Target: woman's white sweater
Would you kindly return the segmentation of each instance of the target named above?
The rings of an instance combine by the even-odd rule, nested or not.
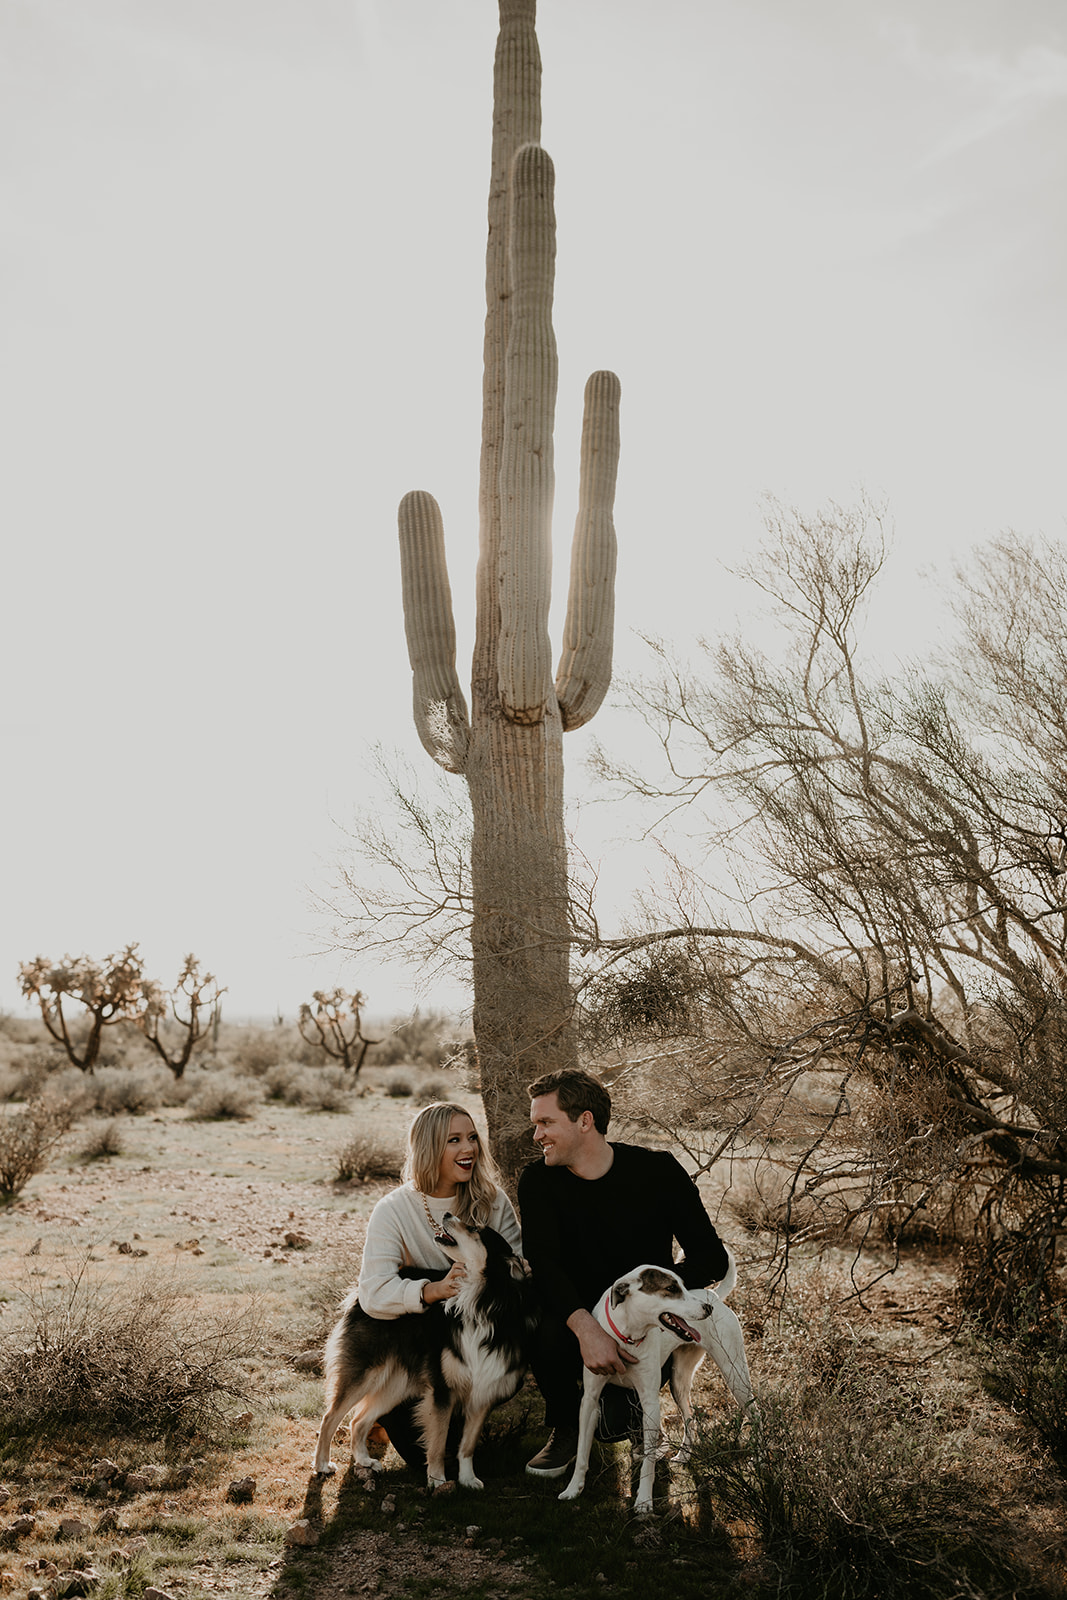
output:
[[[369,1220],[357,1288],[358,1304],[372,1317],[388,1319],[425,1310],[420,1294],[427,1279],[398,1277],[402,1265],[447,1269],[452,1263],[435,1242],[424,1208],[424,1198],[410,1181],[383,1197],[376,1205]],[[488,1223],[504,1237],[516,1254],[521,1253],[521,1233],[515,1212],[504,1191],[498,1189]],[[426,1203],[437,1225],[451,1209],[456,1200],[427,1197]]]

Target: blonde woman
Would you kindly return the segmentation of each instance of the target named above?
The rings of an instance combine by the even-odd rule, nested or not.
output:
[[[494,1227],[517,1254],[521,1253],[520,1228],[513,1207],[499,1184],[496,1167],[468,1112],[460,1106],[443,1102],[429,1105],[418,1113],[410,1128],[402,1185],[377,1202],[368,1224],[357,1289],[360,1307],[373,1317],[385,1319],[422,1311],[438,1300],[446,1300],[456,1295],[464,1268],[451,1264],[434,1239],[446,1212],[474,1225]],[[401,1273],[401,1268],[429,1268],[427,1278]]]
[[[369,1219],[357,1289],[358,1305],[370,1317],[386,1319],[423,1312],[436,1302],[456,1296],[465,1270],[461,1263],[451,1263],[434,1239],[447,1212],[474,1226],[490,1226],[500,1233],[518,1256],[521,1252],[521,1233],[515,1211],[499,1184],[497,1169],[468,1112],[461,1106],[443,1102],[429,1105],[417,1114],[409,1131],[402,1185],[379,1200]],[[396,1451],[412,1467],[423,1467],[426,1461],[414,1418],[414,1403],[406,1403],[379,1419]]]

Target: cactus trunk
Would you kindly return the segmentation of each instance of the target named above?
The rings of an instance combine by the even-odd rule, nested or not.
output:
[[[612,513],[618,445],[618,380],[611,373],[595,373],[587,385],[582,447],[582,482],[563,655],[554,684],[549,636],[556,349],[551,320],[555,243],[552,163],[540,146],[540,60],[535,31],[535,0],[502,0],[494,79],[494,126],[487,257],[477,607],[469,721],[455,669],[455,647],[440,514],[433,497],[420,491],[404,497],[399,515],[406,623],[419,737],[437,762],[467,778],[473,817],[472,849],[474,1025],[483,1094],[493,1149],[509,1183],[531,1156],[526,1083],[544,1071],[577,1064],[569,963],[569,906],[563,810],[563,731],[592,717],[610,681],[615,540]]]

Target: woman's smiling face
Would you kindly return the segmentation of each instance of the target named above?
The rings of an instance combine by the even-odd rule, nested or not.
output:
[[[442,1158],[435,1192],[439,1198],[454,1194],[458,1185],[469,1182],[480,1153],[479,1135],[471,1118],[467,1114],[457,1113],[452,1117]]]

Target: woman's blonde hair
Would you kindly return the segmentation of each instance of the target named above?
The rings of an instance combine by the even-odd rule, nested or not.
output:
[[[413,1182],[417,1189],[428,1196],[437,1187],[441,1165],[454,1115],[471,1116],[464,1106],[439,1101],[424,1107],[414,1119],[409,1130],[407,1155],[402,1175],[404,1180]],[[499,1174],[486,1143],[479,1134],[479,1155],[468,1183],[459,1185],[453,1209],[461,1221],[478,1226],[487,1225],[500,1186]]]

